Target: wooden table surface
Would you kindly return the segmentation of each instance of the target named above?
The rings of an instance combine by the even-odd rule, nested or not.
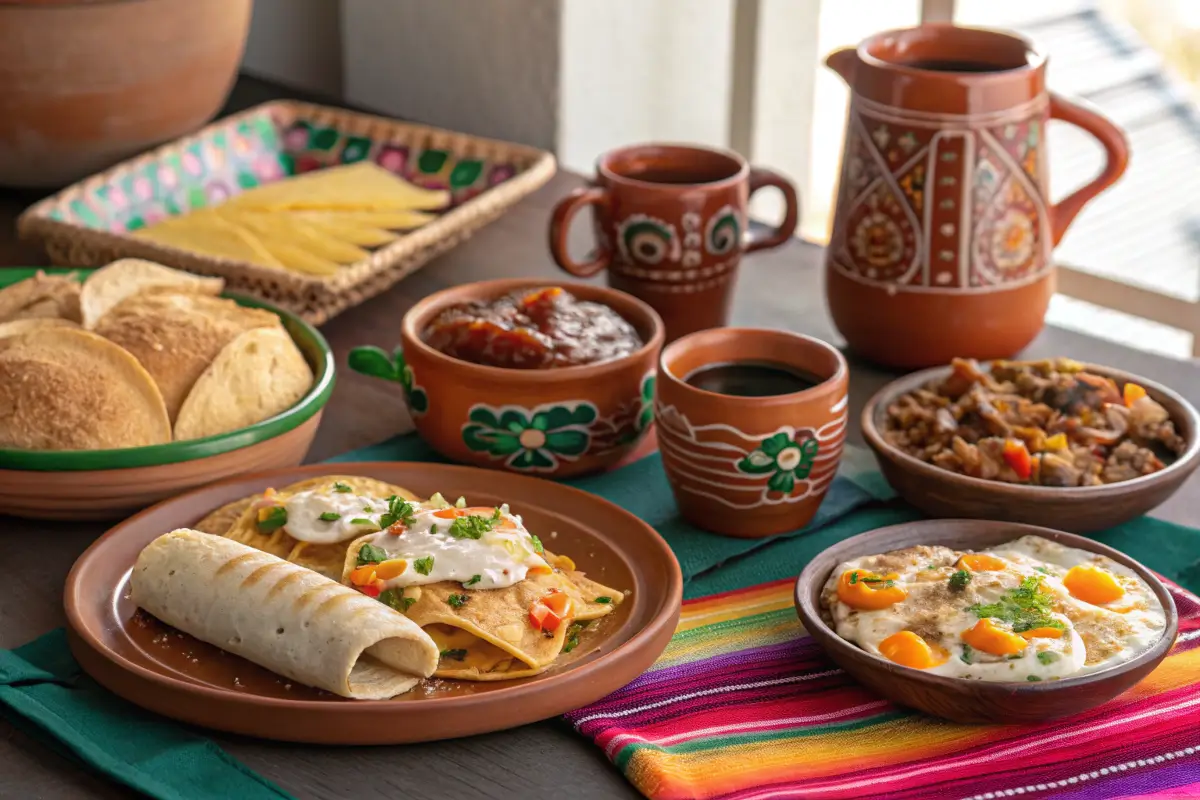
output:
[[[217,734],[211,737],[252,768],[302,798],[387,797],[475,799],[480,798],[625,798],[638,796],[597,749],[557,719],[505,732],[440,743],[380,748],[338,748],[276,744]],[[419,299],[441,288],[489,278],[535,275],[562,280],[545,247],[547,218],[555,200],[582,182],[580,177],[562,173],[541,190],[467,242],[386,292],[322,326],[342,370],[308,460],[316,461],[387,438],[407,423],[393,391],[381,383],[342,369],[348,349],[361,344],[395,345],[402,314]],[[63,583],[72,562],[104,529],[98,524],[33,523],[0,516],[0,647],[12,648],[65,623],[60,600]],[[752,256],[741,268],[733,324],[791,329],[840,343],[824,307],[820,247],[796,241],[777,251]],[[130,793],[74,765],[0,719],[0,798],[130,797]],[[1200,368],[1056,328],[1047,328],[1025,354],[1031,357],[1064,355],[1123,368],[1171,385],[1194,403],[1200,404]],[[38,198],[33,194],[0,191],[0,267],[45,264],[45,255],[15,242],[12,222],[21,209]],[[852,441],[862,442],[856,419],[866,398],[895,375],[851,360]],[[1155,515],[1177,522],[1195,521],[1200,506],[1199,473]],[[235,109],[271,96],[272,92],[244,81],[231,104]],[[574,231],[578,254],[585,251],[587,233]]]

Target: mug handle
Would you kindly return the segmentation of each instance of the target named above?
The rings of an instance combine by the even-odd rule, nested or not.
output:
[[[1129,157],[1128,142],[1123,132],[1103,115],[1065,99],[1054,93],[1050,93],[1050,116],[1081,128],[1097,139],[1105,150],[1106,162],[1102,171],[1094,180],[1078,189],[1050,208],[1050,220],[1053,245],[1058,245],[1068,227],[1083,207],[1097,195],[1117,181],[1126,170]]]
[[[549,247],[552,257],[559,267],[574,276],[584,278],[591,277],[606,268],[609,264],[611,255],[603,245],[599,245],[591,261],[580,263],[571,258],[568,251],[568,240],[571,223],[579,210],[588,205],[602,207],[607,205],[609,194],[604,188],[592,186],[576,189],[557,203],[552,213],[549,228]]]
[[[776,172],[763,168],[751,167],[749,179],[749,196],[763,187],[776,187],[782,192],[786,207],[785,217],[778,227],[766,234],[749,233],[745,250],[747,253],[774,248],[787,243],[795,234],[799,218],[799,200],[797,192],[791,181]]]

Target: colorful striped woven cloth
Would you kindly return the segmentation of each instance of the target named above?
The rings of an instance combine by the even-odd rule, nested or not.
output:
[[[901,709],[861,688],[824,656],[800,626],[793,607],[791,579],[687,601],[675,637],[653,668],[629,686],[566,717],[582,734],[592,739],[639,790],[653,800],[807,798],[998,798],[1018,796],[1090,798],[1200,797],[1200,599],[1171,584],[1181,620],[1178,641],[1171,654],[1147,680],[1104,706],[1065,720],[1032,726],[968,726],[946,722]]]

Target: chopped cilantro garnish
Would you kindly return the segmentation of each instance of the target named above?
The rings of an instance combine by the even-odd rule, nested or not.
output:
[[[930,563],[932,564],[928,564],[925,568],[927,570],[935,570],[939,568],[936,564]]]
[[[388,504],[388,511],[381,516],[379,524],[380,529],[385,529],[400,521],[407,526],[412,524],[416,508],[410,503],[395,495],[391,495],[387,500]]]
[[[1039,566],[1038,567],[1034,567],[1035,570],[1041,573],[1046,574],[1051,574],[1050,571],[1043,567]]]
[[[477,574],[472,576],[472,578],[462,584],[464,588],[469,587],[480,582],[481,580],[481,575]]]
[[[1037,660],[1044,665],[1048,665],[1059,660],[1059,656],[1057,653],[1050,651],[1042,651],[1037,653]]]
[[[453,608],[458,609],[465,605],[468,601],[468,596],[464,594],[450,594],[447,599],[448,604]]]
[[[600,604],[611,604],[613,601],[612,597],[606,596],[595,597],[594,602]]]
[[[1013,632],[1019,633],[1041,627],[1065,629],[1064,624],[1051,616],[1051,596],[1043,591],[1038,576],[1029,576],[1016,588],[1009,590],[995,603],[974,605],[967,609],[980,618],[994,618],[1011,624]]]
[[[962,646],[962,653],[960,657],[963,662],[967,664],[973,664],[973,648],[968,644],[964,643]]]
[[[265,514],[261,514],[257,522],[258,529],[263,532],[272,532],[286,525],[288,518],[287,509],[283,506],[274,506],[267,509]]]
[[[540,555],[544,554],[544,548],[539,538],[535,535],[531,534],[531,537],[533,544],[535,552]]]
[[[498,508],[492,517],[486,517],[471,515],[457,517],[450,526],[447,533],[455,539],[472,539],[477,540],[481,538],[483,534],[493,529],[500,518]]]
[[[970,572],[960,569],[952,574],[948,582],[950,589],[957,591],[963,590],[972,579]]]
[[[348,485],[344,483],[339,481],[333,485],[333,491],[340,493],[348,493],[352,491],[352,488]]]
[[[415,598],[405,597],[401,594],[403,590],[387,589],[380,593],[377,599],[397,611],[406,612],[411,605],[416,602]]]
[[[378,529],[378,525],[372,520],[365,518],[358,517],[351,519],[350,524],[360,526],[368,526],[374,529]]]
[[[380,563],[388,559],[387,553],[383,549],[367,543],[362,545],[357,554],[357,566],[361,567],[370,564]]]
[[[449,649],[440,651],[440,658],[455,660],[460,662],[464,660],[467,654],[467,650],[463,649]]]
[[[324,512],[319,515],[319,520],[329,522],[340,520],[341,515],[335,512]]]
[[[366,513],[374,513],[374,509],[369,505],[365,505],[362,507],[362,511]]]
[[[432,571],[434,563],[434,556],[427,556],[423,558],[417,559],[413,563],[414,569],[420,574],[428,576]]]
[[[432,524],[431,523],[430,532],[432,534],[437,534],[438,530],[438,527],[436,523]]]
[[[1026,679],[1029,682],[1039,682],[1043,679],[1041,677],[1034,675],[1028,675]]]
[[[854,570],[851,575],[849,582],[852,586],[858,582],[858,572]]]
[[[569,653],[578,646],[580,633],[589,623],[589,621],[578,621],[573,623],[568,627],[564,642],[563,653]]]

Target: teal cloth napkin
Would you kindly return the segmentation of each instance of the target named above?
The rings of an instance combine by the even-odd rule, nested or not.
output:
[[[117,782],[163,800],[194,800],[286,798],[291,796],[235,760],[213,743],[183,726],[144,711],[111,694],[84,676],[71,656],[61,629],[11,651],[0,650],[0,712],[36,737]],[[850,447],[817,517],[805,529],[766,540],[740,540],[712,535],[689,526],[678,515],[657,453],[616,471],[569,482],[621,505],[656,528],[672,546],[683,568],[686,598],[698,597],[796,575],[815,554],[839,540],[874,528],[919,518],[916,511],[895,500],[866,451]],[[1095,536],[1195,591],[1200,591],[1200,531],[1144,517]],[[412,433],[336,457],[330,461],[444,461]]]
[[[189,732],[185,727],[145,711],[113,695],[86,676],[70,654],[64,630],[58,629],[14,650],[0,650],[0,701],[9,720],[49,746],[129,787],[159,800],[277,800],[293,796],[238,762],[210,740]]]

